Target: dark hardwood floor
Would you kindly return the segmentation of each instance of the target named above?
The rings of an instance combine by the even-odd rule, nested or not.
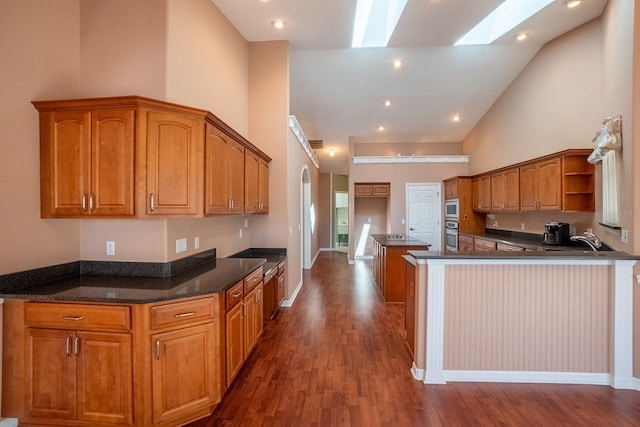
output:
[[[472,383],[451,383],[444,385],[425,385],[410,375],[411,358],[404,344],[403,305],[384,304],[372,280],[370,263],[364,262],[348,265],[345,253],[322,252],[311,271],[305,272],[304,284],[292,308],[284,308],[276,319],[267,323],[260,342],[210,418],[194,423],[190,427],[232,426],[640,426],[640,392],[613,389],[607,386]]]

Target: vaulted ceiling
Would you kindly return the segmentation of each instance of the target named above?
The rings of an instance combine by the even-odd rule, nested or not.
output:
[[[557,0],[491,44],[480,46],[453,46],[457,40],[504,0],[409,0],[387,48],[350,48],[356,0],[212,0],[248,41],[288,40],[290,48],[290,113],[296,116],[309,140],[322,140],[324,149],[317,150],[322,172],[347,173],[347,149],[349,140],[366,143],[385,142],[458,142],[463,139],[545,43],[601,15],[607,0],[586,0],[578,7],[569,10],[562,0]],[[271,25],[273,19],[286,19],[285,27],[278,30]],[[515,34],[525,32],[530,36],[523,42],[515,41]],[[403,64],[399,69],[393,66],[394,59],[401,59]],[[334,149],[338,155],[329,158],[328,149]],[[451,120],[455,113],[461,118],[457,123]],[[384,106],[385,100],[390,100],[392,105]]]

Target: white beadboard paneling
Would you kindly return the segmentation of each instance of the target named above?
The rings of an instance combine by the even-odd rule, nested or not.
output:
[[[610,268],[605,265],[474,265],[448,265],[445,290],[444,370],[501,371],[537,371],[598,373],[609,372],[608,350],[609,344],[609,324],[608,312],[610,304],[609,280]]]

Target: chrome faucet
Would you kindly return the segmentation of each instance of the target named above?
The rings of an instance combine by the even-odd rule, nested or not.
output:
[[[602,244],[595,234],[586,231],[583,235],[579,235],[571,236],[569,240],[575,241],[579,241],[583,242],[589,246],[593,251],[598,251],[598,249],[602,247]]]

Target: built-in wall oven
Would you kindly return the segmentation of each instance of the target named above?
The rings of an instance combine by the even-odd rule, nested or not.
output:
[[[445,240],[446,250],[451,251],[458,251],[458,221],[445,221]]]
[[[445,201],[445,220],[459,221],[459,199],[449,199]]]

